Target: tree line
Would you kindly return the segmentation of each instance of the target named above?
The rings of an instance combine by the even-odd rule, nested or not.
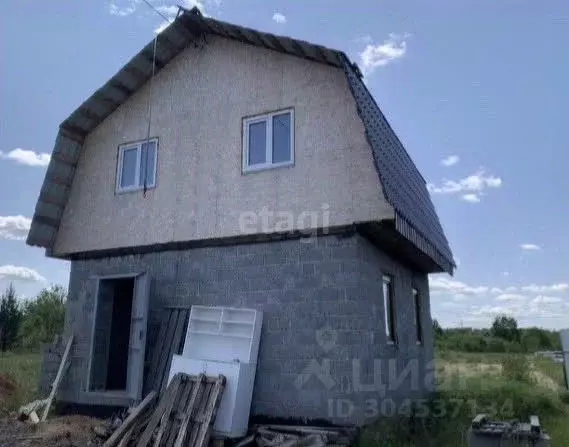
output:
[[[63,332],[65,313],[65,304],[68,292],[61,286],[56,285],[42,290],[35,297],[23,300],[18,298],[15,288],[11,283],[0,297],[0,351],[2,352],[19,349],[37,349],[41,343],[53,341],[55,336]]]
[[[516,318],[506,315],[499,315],[494,320],[491,327],[487,329],[461,328],[451,328],[443,329],[437,320],[433,320],[433,329],[435,341],[435,347],[442,350],[447,350],[467,352],[491,352],[534,353],[540,351],[561,351],[561,341],[558,332],[537,327],[519,328]]]

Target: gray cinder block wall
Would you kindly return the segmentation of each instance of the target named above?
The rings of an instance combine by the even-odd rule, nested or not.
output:
[[[52,384],[55,379],[62,358],[60,344],[52,343],[42,343],[40,347],[41,360],[38,389],[42,396],[50,393]]]
[[[432,387],[433,345],[427,274],[418,273],[387,256],[363,237],[358,234],[350,236],[322,236],[312,238],[163,252],[72,261],[65,331],[75,326],[76,341],[72,354],[71,368],[62,385],[60,400],[85,404],[96,403],[85,393],[90,337],[96,285],[93,275],[113,275],[147,271],[151,276],[150,319],[154,325],[161,309],[169,305],[217,305],[252,308],[264,311],[264,318],[251,415],[322,419],[345,423],[358,423],[382,415],[390,416],[406,399],[424,397]],[[382,274],[391,274],[394,280],[397,343],[391,346],[386,340],[382,294]],[[422,302],[423,345],[417,345],[412,294],[413,286],[419,290]]]

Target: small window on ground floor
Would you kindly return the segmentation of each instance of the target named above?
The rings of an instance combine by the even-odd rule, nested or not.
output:
[[[119,146],[119,152],[117,170],[116,192],[124,192],[142,189],[154,188],[156,183],[157,146],[159,140],[153,139],[130,143]]]
[[[243,172],[247,172],[277,167],[290,165],[294,163],[294,113],[292,109],[289,109],[243,119]]]
[[[384,315],[385,330],[388,342],[395,343],[396,339],[395,310],[394,304],[393,281],[393,277],[384,274],[383,279],[383,293]]]
[[[420,344],[423,342],[422,325],[422,318],[420,293],[417,289],[413,288],[412,291],[414,311],[415,317],[416,339],[417,343]]]

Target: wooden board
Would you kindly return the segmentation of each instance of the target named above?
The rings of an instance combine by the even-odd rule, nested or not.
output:
[[[129,437],[131,433],[131,428],[133,428],[136,423],[138,418],[152,405],[156,397],[156,393],[151,391],[144,399],[130,414],[119,427],[104,444],[104,447],[112,447],[118,444],[124,436]]]
[[[51,405],[59,387],[61,381],[68,367],[67,360],[70,352],[74,337],[73,333],[69,338],[62,358],[60,364],[56,377],[52,385],[50,394],[46,401],[46,405],[42,414],[41,421],[45,421],[50,410]]]
[[[177,309],[177,317],[170,347],[166,361],[163,369],[159,371],[162,377],[160,386],[160,390],[165,389],[167,385],[168,376],[172,360],[172,356],[179,353],[181,343],[183,335],[183,330],[185,322],[188,317],[189,313],[188,309]]]
[[[173,355],[181,352],[183,346],[185,327],[186,329],[190,308],[188,307],[167,307],[162,311],[160,325],[156,341],[152,349],[151,360],[147,378],[145,382],[145,392],[152,390],[159,392],[166,389],[169,371]]]
[[[178,447],[182,446],[203,447],[207,446],[226,381],[225,376],[207,377],[202,374],[195,376],[180,373],[175,375],[163,395],[146,425],[144,431],[136,440],[136,447],[145,447],[151,445],[155,447]]]

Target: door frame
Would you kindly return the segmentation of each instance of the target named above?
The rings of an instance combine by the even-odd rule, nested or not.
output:
[[[87,379],[85,392],[92,394],[105,394],[107,391],[94,391],[90,390],[91,380],[91,372],[93,357],[95,329],[99,298],[100,283],[105,280],[122,279],[126,279],[135,278],[143,275],[148,272],[138,272],[134,273],[123,273],[107,275],[91,275],[88,280],[92,280],[96,281],[93,314],[92,322],[90,331],[88,367],[87,370]],[[111,394],[117,394],[116,390],[107,392]],[[128,395],[129,390],[125,389],[125,395]],[[134,300],[134,287],[133,285],[133,302]]]

